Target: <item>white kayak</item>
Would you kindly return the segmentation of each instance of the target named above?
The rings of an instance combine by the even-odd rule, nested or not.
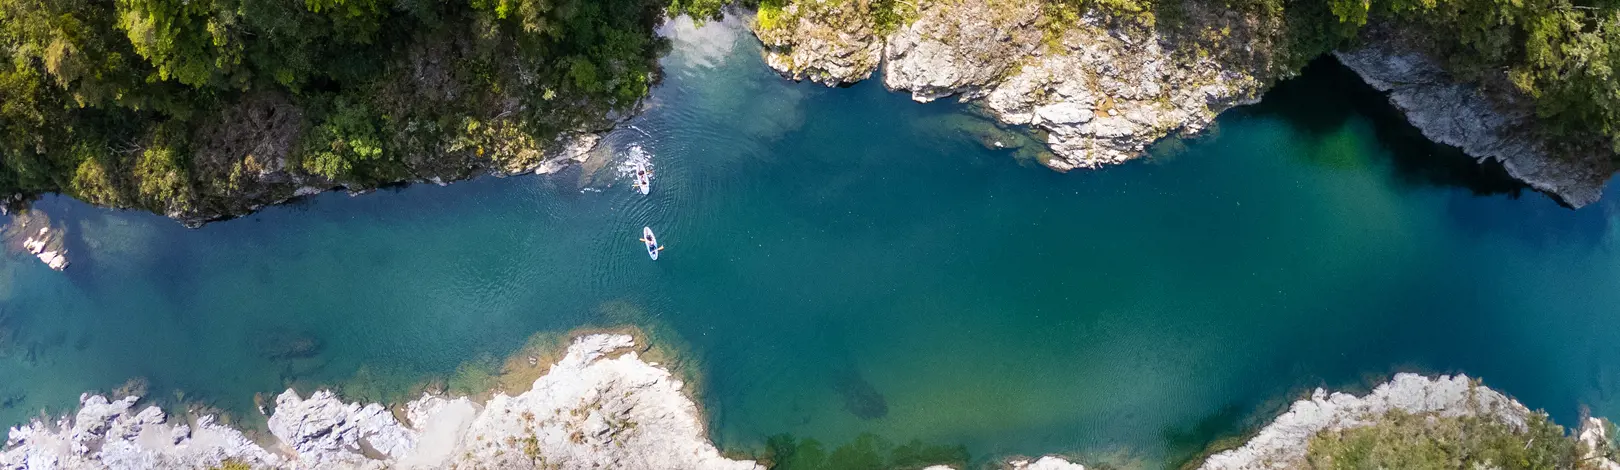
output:
[[[633,185],[641,194],[646,195],[650,193],[650,177],[651,173],[646,168],[644,164],[637,163],[635,173],[635,181]]]
[[[664,248],[659,245],[653,232],[649,227],[644,227],[643,232],[643,236],[641,239],[644,243],[651,259],[658,260],[659,252]]]

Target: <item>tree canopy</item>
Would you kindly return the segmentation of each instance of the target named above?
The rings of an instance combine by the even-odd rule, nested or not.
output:
[[[656,61],[664,45],[652,32],[668,5],[650,0],[303,0],[0,0],[0,193],[62,191],[93,202],[171,212],[194,210],[194,204],[248,190],[254,174],[279,169],[361,187],[403,178],[431,155],[455,152],[496,159],[532,149],[512,149],[511,139],[542,145],[561,132],[591,125],[635,105],[655,79]]]

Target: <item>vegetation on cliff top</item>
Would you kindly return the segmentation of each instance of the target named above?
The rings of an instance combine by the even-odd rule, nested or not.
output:
[[[1310,440],[1307,456],[1308,467],[1323,469],[1357,469],[1380,468],[1424,469],[1497,468],[1526,469],[1574,469],[1597,468],[1595,461],[1584,460],[1585,445],[1565,433],[1563,428],[1551,422],[1544,413],[1532,413],[1522,428],[1507,424],[1488,414],[1452,417],[1392,411],[1373,425],[1319,433]]]
[[[1537,111],[1555,134],[1581,143],[1589,140],[1606,141],[1611,150],[1620,151],[1620,82],[1614,75],[1620,64],[1620,3],[1589,0],[1209,0],[1224,8],[1285,18],[1296,68],[1306,60],[1353,41],[1368,22],[1379,22],[1406,31],[1435,55],[1448,61],[1448,69],[1462,80],[1493,86],[1499,82],[1534,99]],[[1206,0],[1046,0],[1048,16],[1070,24],[1087,12],[1098,11],[1166,29],[1177,28],[1178,13],[1186,3]]]
[[[239,213],[231,204],[262,202],[293,189],[289,181],[367,187],[417,176],[466,174],[473,166],[506,167],[537,163],[545,146],[560,133],[601,125],[615,112],[630,110],[648,91],[663,44],[652,32],[668,4],[655,0],[473,0],[445,2],[410,0],[0,0],[0,194],[62,192],[101,205],[144,208],[167,213]]]

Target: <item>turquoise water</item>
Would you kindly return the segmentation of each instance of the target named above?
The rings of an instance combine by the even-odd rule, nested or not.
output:
[[[1569,423],[1582,411],[1620,417],[1620,254],[1612,199],[1574,212],[1422,139],[1329,61],[1275,91],[1259,106],[1227,114],[1207,137],[1161,145],[1150,159],[1099,171],[1058,174],[982,147],[958,126],[971,120],[956,103],[917,104],[870,81],[844,90],[786,82],[764,69],[751,40],[719,26],[680,33],[647,112],[607,139],[604,159],[556,175],[482,179],[443,187],[420,185],[353,198],[336,192],[192,231],[154,215],[100,209],[49,196],[37,205],[68,226],[74,264],[62,274],[24,257],[0,262],[0,374],[0,423],[71,408],[82,390],[107,390],[136,375],[148,378],[153,396],[198,398],[239,414],[252,414],[254,393],[329,384],[387,397],[429,377],[450,375],[463,361],[507,355],[534,333],[629,320],[673,331],[694,358],[713,437],[727,450],[758,449],[771,434],[786,433],[838,443],[867,431],[892,439],[964,444],[977,456],[1070,452],[1100,459],[1169,461],[1251,424],[1305,386],[1361,386],[1394,371],[1467,372]],[[657,174],[650,197],[633,193],[616,165],[637,156],[648,156]],[[657,263],[647,259],[636,239],[645,224],[669,247]]]

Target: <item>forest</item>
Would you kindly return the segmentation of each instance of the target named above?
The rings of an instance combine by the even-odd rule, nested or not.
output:
[[[466,177],[473,169],[532,166],[562,134],[609,127],[613,119],[630,113],[658,80],[657,59],[668,46],[653,31],[667,15],[685,13],[709,19],[737,0],[302,0],[0,0],[0,195],[60,192],[98,205],[140,208],[167,214],[238,214],[250,209],[242,205],[280,200],[300,186],[366,188],[426,176]],[[1370,24],[1420,32],[1460,78],[1508,87],[1531,98],[1550,129],[1574,143],[1593,142],[1607,154],[1620,147],[1620,83],[1612,79],[1620,37],[1620,2],[1577,0],[1044,0],[1052,18],[1070,18],[1097,11],[1147,24],[1174,25],[1176,7],[1191,1],[1222,2],[1222,7],[1286,17],[1293,49],[1308,58],[1352,42]],[[864,3],[887,28],[906,20],[902,7],[915,3],[895,0],[823,0]],[[808,0],[764,0],[767,9]]]
[[[656,79],[656,61],[665,46],[653,33],[669,5],[645,0],[304,0],[0,0],[0,193],[62,192],[99,205],[142,208],[170,214],[237,211],[200,206],[264,197],[264,175],[289,175],[302,185],[367,187],[420,175],[460,171],[433,167],[445,162],[533,160],[558,133],[604,126],[614,113],[628,112]]]

